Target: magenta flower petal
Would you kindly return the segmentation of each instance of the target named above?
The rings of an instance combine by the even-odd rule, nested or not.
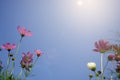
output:
[[[27,31],[29,32],[26,32],[26,36],[32,36],[31,31]]]
[[[22,37],[27,36],[32,36],[32,35],[31,31],[27,31],[25,27],[22,27],[18,26],[17,29],[19,33],[20,33]]]
[[[35,52],[39,58],[42,54],[42,52],[40,50],[35,50]]]
[[[108,55],[108,60],[111,61],[115,59],[115,55],[111,54]]]
[[[23,53],[22,54],[22,58],[21,63],[20,63],[23,68],[26,68],[26,70],[29,70],[29,66],[33,65],[32,64],[33,58],[33,54],[29,52],[27,54]]]
[[[3,44],[1,47],[4,49],[8,50],[9,51],[17,47],[16,46],[15,44],[5,43],[7,44]]]
[[[99,42],[95,42],[95,49],[92,50],[96,52],[104,53],[112,48],[111,47],[111,46],[108,41],[102,40],[97,41]]]

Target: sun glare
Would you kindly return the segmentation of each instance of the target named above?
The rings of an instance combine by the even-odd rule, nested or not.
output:
[[[77,5],[82,6],[83,4],[83,2],[81,1],[77,1]]]

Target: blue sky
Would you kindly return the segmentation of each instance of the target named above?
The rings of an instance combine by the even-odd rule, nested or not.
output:
[[[33,70],[32,75],[27,79],[30,80],[34,80],[32,79],[39,80],[88,80],[88,75],[90,72],[86,66],[87,62],[92,61],[96,62],[99,69],[99,54],[96,53],[91,50],[94,48],[94,42],[100,39],[105,39],[109,40],[113,39],[113,40],[118,38],[117,34],[115,33],[119,31],[120,19],[120,0],[0,0],[0,38],[1,36],[0,45],[7,42],[16,43],[17,43],[19,39],[19,34],[16,29],[18,25],[23,26],[32,31],[33,35],[32,37],[28,37],[24,38],[23,42],[22,42],[19,55],[23,52],[31,51],[32,52],[36,49],[40,49],[42,50],[44,54],[38,61]],[[0,58],[4,60],[4,59],[6,52],[4,51],[0,54]],[[77,5],[77,1],[81,1],[82,3],[81,5]],[[20,59],[22,58],[18,57],[20,61]],[[19,65],[19,62],[18,64],[15,65]]]

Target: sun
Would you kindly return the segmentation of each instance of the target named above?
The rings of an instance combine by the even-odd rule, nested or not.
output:
[[[81,1],[77,1],[77,5],[79,6],[82,6],[83,4],[83,2]]]

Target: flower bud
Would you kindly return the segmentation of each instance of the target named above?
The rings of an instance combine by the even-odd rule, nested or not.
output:
[[[0,48],[0,51],[2,51],[2,48]]]
[[[35,52],[37,55],[37,57],[40,57],[42,54],[41,50],[35,50]]]
[[[87,65],[90,70],[95,71],[96,69],[96,64],[93,62],[89,62]]]
[[[120,55],[115,55],[115,59],[116,61],[120,61]]]
[[[89,74],[89,78],[93,78],[93,75],[91,74]]]
[[[11,54],[8,54],[8,56],[13,57],[13,54],[9,53]]]
[[[110,54],[109,56],[108,54],[108,60],[111,61],[115,59],[115,55]]]
[[[101,74],[101,71],[97,71],[98,74]]]
[[[117,64],[116,72],[119,73],[120,73],[120,66],[118,65]]]
[[[15,57],[14,58],[13,56],[12,61],[15,61]]]
[[[97,71],[96,76],[98,77],[100,75]]]

